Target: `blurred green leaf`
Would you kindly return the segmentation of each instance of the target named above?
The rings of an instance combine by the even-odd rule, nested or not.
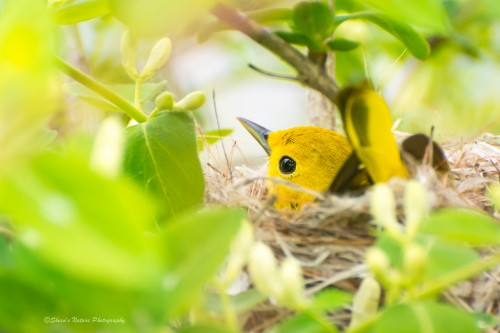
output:
[[[434,278],[449,274],[467,265],[479,260],[479,255],[473,250],[465,246],[455,244],[432,238],[426,238],[424,245],[429,246],[425,274],[426,279]]]
[[[232,309],[237,313],[241,313],[246,312],[267,299],[267,297],[261,294],[257,289],[251,289],[235,295],[230,295],[229,297],[231,304]],[[222,314],[224,313],[224,307],[221,303],[220,295],[216,293],[206,293],[204,301],[204,307],[211,312]]]
[[[197,144],[198,150],[199,152],[203,150],[205,146],[205,144],[210,145],[211,145],[218,142],[219,141],[223,138],[228,136],[234,132],[234,130],[232,129],[222,129],[218,130],[213,130],[202,133],[202,137],[198,136],[197,137]]]
[[[333,31],[333,23],[334,15],[333,10],[326,3],[318,1],[302,1],[294,7],[292,20],[293,22],[292,31],[304,34],[317,43],[321,43],[326,38],[330,36]]]
[[[334,333],[338,331],[335,326],[328,323],[320,322],[318,320],[313,314],[309,313],[303,313],[295,316],[280,323],[276,326],[265,332],[268,333]]]
[[[403,267],[404,251],[402,246],[400,242],[386,234],[382,234],[376,239],[375,247],[377,247],[384,251],[389,258],[391,265],[396,268],[401,270]]]
[[[74,24],[105,15],[109,12],[108,4],[108,0],[67,0],[63,1],[55,1],[51,2],[48,8],[56,23],[64,25],[69,24]]]
[[[352,301],[353,295],[347,292],[339,289],[329,288],[314,295],[312,302],[313,303],[309,306],[309,310],[314,311],[330,311],[342,307],[346,305]]]
[[[46,154],[35,159],[30,167],[19,168],[0,182],[0,212],[9,216],[14,221],[20,241],[29,248],[36,249],[37,255],[47,262],[70,275],[77,276],[93,281],[124,286],[140,286],[157,273],[147,270],[148,265],[155,265],[158,259],[152,239],[147,239],[143,232],[150,229],[154,211],[149,201],[139,193],[138,189],[127,181],[113,181],[106,179],[90,170],[86,163],[77,158],[66,157],[56,154]]]
[[[196,145],[194,121],[189,113],[170,111],[161,113],[144,123],[130,127],[126,129],[126,143],[124,161],[124,169],[130,176],[143,186],[146,191],[151,194],[161,202],[162,213],[167,217],[195,207],[202,203],[204,192],[204,180]]]
[[[169,269],[164,279],[164,287],[168,293],[166,307],[166,313],[173,315],[180,315],[186,312],[200,297],[204,286],[220,267],[229,252],[230,243],[238,231],[245,216],[244,211],[233,209],[214,209],[181,216],[172,220],[167,225],[161,238]]]
[[[352,19],[362,19],[367,20],[377,25],[392,35],[403,43],[414,56],[420,59],[424,59],[430,55],[430,47],[426,39],[409,25],[403,22],[394,19],[382,13],[376,12],[361,12],[359,13],[344,15],[339,15],[335,17],[335,24],[337,26],[343,22]]]
[[[167,33],[179,32],[184,28],[197,19],[208,12],[219,1],[215,0],[192,0],[188,3],[180,1],[148,0],[108,0],[110,8],[112,14],[130,28],[133,35],[146,36],[163,36]]]
[[[350,52],[339,52],[335,54],[335,77],[339,85],[342,86],[352,84],[357,84],[365,80],[366,76],[366,71],[364,62],[364,58],[362,50],[358,48]]]
[[[436,235],[450,241],[462,242],[474,245],[500,245],[500,221],[496,220],[485,213],[480,213],[476,211],[461,209],[446,208],[434,213],[421,224],[422,231],[428,233]]]
[[[388,16],[395,20],[424,28],[433,33],[446,33],[448,26],[448,19],[442,1],[428,0],[410,1],[388,0],[364,0],[364,4],[368,5],[379,10]]]
[[[175,332],[179,333],[235,333],[235,332],[226,327],[222,326],[205,324],[200,324],[196,325],[184,327],[183,327]]]
[[[467,333],[479,333],[480,331],[472,314],[447,305],[432,301],[420,302],[393,305],[383,310],[379,319],[375,324],[373,328],[373,333],[417,333],[440,332]]]
[[[329,49],[333,51],[349,51],[354,49],[358,47],[359,43],[355,41],[350,40],[341,38],[336,38],[326,43]]]
[[[112,111],[121,111],[118,107],[111,103],[100,95],[80,84],[75,82],[73,82],[66,85],[66,90],[71,94],[83,100],[88,103],[97,107],[103,110]],[[163,91],[166,85],[166,81],[162,81],[158,83],[143,83],[141,86],[141,103],[145,103],[149,102],[154,98],[162,91]],[[135,95],[135,84],[129,83],[131,84],[113,84],[107,85],[107,87],[131,103],[134,103]]]
[[[275,31],[274,33],[281,38],[287,42],[291,44],[306,46],[313,47],[314,43],[304,34],[300,33],[283,31]]]

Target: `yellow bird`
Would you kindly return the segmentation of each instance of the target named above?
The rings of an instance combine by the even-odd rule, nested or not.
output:
[[[444,153],[437,144],[424,134],[418,134],[411,136],[404,141],[401,152],[391,130],[392,122],[390,112],[384,100],[366,82],[360,85],[347,87],[340,92],[337,103],[341,113],[347,138],[335,131],[311,126],[296,127],[274,132],[243,118],[237,118],[269,155],[268,177],[280,178],[283,182],[269,181],[269,193],[276,198],[275,207],[279,209],[284,208],[299,209],[303,204],[315,200],[314,196],[299,189],[287,186],[286,181],[294,183],[303,188],[322,193],[328,190],[336,193],[348,190],[358,190],[374,183],[385,182],[394,177],[405,179],[409,177],[408,168],[401,155],[408,157],[409,163],[423,163],[429,150],[434,152],[431,160],[432,167],[441,172],[449,171]]]
[[[285,208],[298,209],[305,203],[314,201],[315,197],[298,189],[287,186],[286,181],[294,183],[304,188],[321,193],[327,191],[337,173],[351,154],[352,149],[346,137],[334,131],[314,126],[304,126],[272,132],[263,127],[243,118],[237,118],[242,124],[264,149],[269,156],[268,176],[279,178],[286,182],[280,183],[269,181],[269,193],[276,198],[275,207],[279,209]]]

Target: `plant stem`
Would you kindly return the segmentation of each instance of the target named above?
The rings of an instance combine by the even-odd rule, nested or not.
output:
[[[134,98],[135,102],[135,106],[138,110],[142,111],[141,100],[141,94],[142,82],[143,82],[141,78],[137,78],[135,81],[135,93]]]
[[[461,281],[468,279],[496,265],[500,264],[500,253],[496,253],[480,261],[473,263],[442,277],[432,280],[424,285],[421,290],[417,291],[414,296],[414,299],[421,299],[433,296],[443,289]]]
[[[148,117],[130,103],[95,79],[76,68],[59,57],[55,57],[56,64],[60,70],[73,79],[101,96],[122,110],[139,123],[145,122]]]
[[[234,311],[229,297],[225,289],[225,284],[218,282],[220,281],[215,281],[214,283],[220,296],[220,298],[223,308],[225,320],[226,323],[231,330],[235,332],[239,332],[239,329]]]

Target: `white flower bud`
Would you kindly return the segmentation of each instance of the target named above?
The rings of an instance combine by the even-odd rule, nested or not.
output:
[[[404,195],[404,204],[405,216],[406,220],[405,222],[408,234],[411,238],[418,230],[419,225],[423,218],[424,218],[428,215],[430,207],[429,206],[426,190],[424,186],[417,181],[413,180],[408,182]]]
[[[371,271],[377,279],[383,283],[388,280],[387,275],[388,270],[390,267],[390,262],[389,258],[385,253],[385,252],[378,248],[369,248],[366,253],[365,261]]]
[[[426,255],[426,251],[419,245],[415,243],[411,243],[405,248],[404,257],[404,276],[408,278],[408,283],[412,284],[420,279],[424,273],[425,268],[427,263]]]
[[[248,269],[253,282],[257,289],[269,297],[282,294],[281,279],[277,267],[277,263],[273,253],[268,246],[261,242],[256,242],[252,247],[250,251]]]
[[[293,258],[286,258],[282,263],[280,268],[281,282],[283,286],[282,295],[277,295],[278,301],[283,305],[298,310],[306,306],[307,301],[304,294],[304,283],[302,270],[298,262]]]
[[[94,143],[93,149],[90,158],[90,165],[92,169],[112,178],[117,176],[121,173],[121,168],[123,155],[124,135],[123,126],[117,117],[109,117],[103,121],[97,133]]]
[[[163,92],[156,97],[155,102],[155,106],[160,110],[171,110],[173,107],[175,101],[174,96],[171,92]]]
[[[183,98],[178,102],[174,104],[174,109],[176,110],[189,111],[193,111],[199,108],[204,104],[206,99],[205,94],[204,92],[200,91],[195,91],[190,93]]]
[[[500,210],[500,184],[494,184],[489,187],[489,191],[488,195],[493,204],[497,210]]]
[[[122,36],[121,43],[121,51],[123,60],[123,65],[129,77],[135,80],[139,76],[136,68],[136,45],[132,41],[130,37],[130,33],[127,29]]]
[[[385,228],[392,235],[396,236],[400,235],[400,227],[396,219],[396,204],[393,192],[386,184],[376,184],[370,194],[370,203],[371,211],[377,223]]]
[[[155,44],[151,51],[148,59],[145,65],[140,74],[141,80],[146,80],[153,76],[157,70],[163,66],[166,63],[170,56],[172,47],[170,39],[166,38],[162,38]]]
[[[248,221],[244,221],[238,233],[232,243],[230,253],[225,271],[223,275],[223,283],[230,284],[238,275],[241,271],[243,267],[247,262],[250,251],[254,242],[254,237],[252,225]]]
[[[381,288],[379,284],[375,279],[371,277],[366,277],[362,282],[358,290],[355,295],[353,300],[352,313],[352,318],[350,324],[350,328],[353,328],[375,316],[377,312],[381,295]]]

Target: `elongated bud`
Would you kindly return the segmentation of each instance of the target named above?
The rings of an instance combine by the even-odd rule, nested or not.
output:
[[[268,246],[261,242],[255,243],[250,251],[249,260],[249,264],[248,266],[250,275],[257,289],[269,297],[282,294],[282,288],[280,279],[277,268],[277,263],[273,253]]]
[[[352,319],[350,324],[350,328],[353,328],[375,316],[377,312],[380,300],[381,294],[381,288],[378,282],[372,277],[366,277],[362,282],[358,290],[355,295],[353,300],[352,315]]]
[[[200,91],[195,91],[190,93],[183,98],[178,102],[174,104],[174,109],[176,110],[189,111],[193,111],[199,108],[204,104],[206,99],[205,94],[204,92]]]
[[[412,284],[420,280],[424,272],[427,262],[426,255],[426,251],[419,245],[415,243],[411,243],[406,247],[404,255],[404,276],[409,277],[407,283]]]
[[[170,55],[172,47],[170,39],[166,38],[161,38],[154,46],[151,51],[148,59],[145,65],[140,74],[140,78],[143,80],[146,80],[152,77],[156,72],[160,68],[166,63]]]
[[[120,121],[115,117],[110,117],[104,120],[97,133],[90,159],[90,164],[91,168],[109,177],[114,177],[118,176],[121,170],[123,145],[124,141],[123,127]]]
[[[304,294],[304,283],[302,270],[298,262],[292,258],[286,258],[282,263],[280,268],[281,282],[283,286],[282,295],[277,295],[278,299],[281,304],[297,310],[304,308],[308,304]]]
[[[174,95],[170,92],[164,92],[162,93],[156,97],[155,101],[155,105],[157,109],[162,110],[169,110],[173,109],[174,103],[175,102]]]
[[[139,75],[137,71],[136,64],[136,43],[133,42],[131,38],[128,29],[123,34],[121,40],[121,49],[123,66],[130,78],[135,80]]]
[[[370,203],[371,211],[377,223],[385,228],[391,235],[396,236],[400,236],[400,227],[397,222],[396,217],[396,204],[393,192],[387,185],[383,184],[375,185],[370,195]]]
[[[404,195],[404,206],[406,221],[405,221],[407,233],[411,238],[417,232],[420,222],[428,215],[430,207],[429,206],[426,191],[424,186],[415,180],[412,180],[408,182]]]
[[[238,275],[248,260],[250,250],[255,242],[252,225],[248,221],[244,221],[238,233],[232,243],[231,246],[230,254],[223,278],[223,281],[226,285],[231,283]]]
[[[385,253],[385,252],[378,248],[371,248],[367,250],[366,255],[365,261],[371,271],[376,278],[384,284],[388,279],[387,274],[390,267],[390,262],[389,258]]]
[[[500,184],[494,184],[490,186],[488,195],[489,197],[496,209],[500,211]]]

